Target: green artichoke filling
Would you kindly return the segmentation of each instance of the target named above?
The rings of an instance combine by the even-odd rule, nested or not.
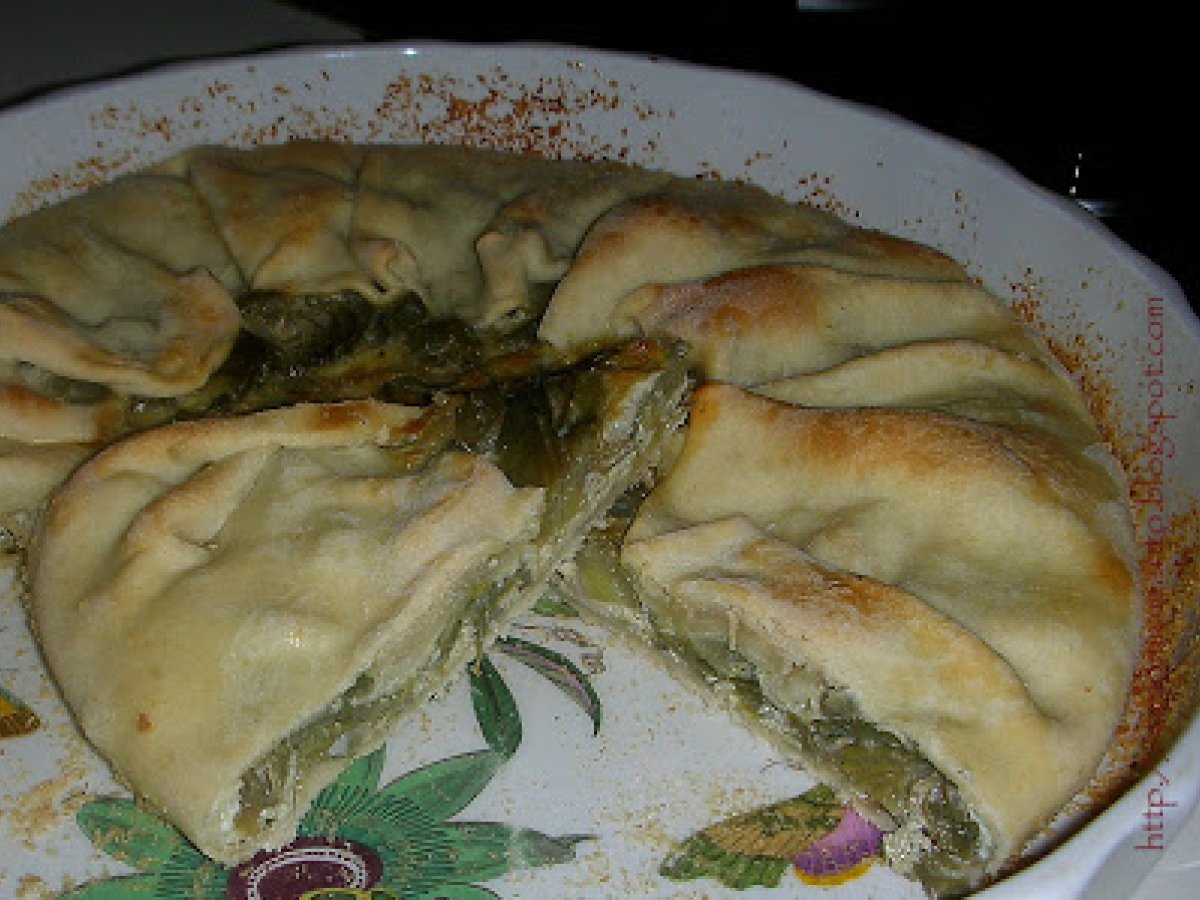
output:
[[[484,572],[509,571],[507,576],[479,578],[455,600],[449,598],[443,626],[428,648],[428,656],[417,666],[401,664],[402,674],[398,678],[387,671],[387,662],[377,671],[366,672],[314,717],[285,737],[241,776],[238,807],[233,824],[239,833],[249,841],[267,830],[284,810],[291,808],[308,774],[331,763],[340,768],[347,761],[372,750],[405,712],[444,682],[477,653],[486,637],[492,634],[516,593],[530,582],[530,573],[522,565],[514,569],[510,553],[507,558],[494,557],[480,570]]]
[[[482,336],[461,320],[432,318],[416,295],[407,295],[385,305],[376,305],[351,292],[309,296],[258,292],[245,295],[239,302],[243,326],[226,360],[201,388],[179,397],[141,398],[131,403],[113,429],[117,436],[183,418],[247,413],[297,402],[330,402],[368,398],[415,405],[427,404],[436,392],[456,387],[487,368],[488,359],[499,358],[521,344],[519,338],[509,335]]]
[[[102,385],[57,374],[28,363],[17,363],[14,367],[14,373],[18,382],[32,390],[65,403],[76,404],[99,404],[110,400],[114,394],[110,389]]]
[[[722,694],[741,712],[799,750],[818,772],[831,773],[862,811],[888,832],[884,842],[890,865],[922,882],[935,896],[954,896],[968,891],[977,880],[987,857],[986,836],[954,786],[913,744],[865,720],[848,694],[824,682],[816,673],[785,660],[767,642],[756,640],[751,626],[729,620],[729,612],[691,609],[663,592],[651,597],[638,589],[619,561],[618,525],[607,535],[597,532],[574,559],[580,593],[600,604],[603,617],[620,620],[674,662],[683,672]]]
[[[404,678],[389,677],[386,671],[366,675],[282,741],[242,776],[236,828],[250,838],[267,828],[291,803],[309,772],[365,752],[422,695],[448,681],[459,667],[485,650],[487,641],[526,600],[532,603],[557,565],[574,552],[587,530],[629,487],[645,478],[658,460],[666,437],[682,420],[683,398],[689,384],[681,355],[663,346],[641,344],[604,354],[568,368],[526,373],[522,365],[473,389],[439,393],[424,422],[402,445],[392,448],[398,472],[414,471],[445,449],[462,449],[489,458],[515,486],[547,489],[538,535],[528,546],[507,551],[480,571],[488,573],[455,599],[447,598],[445,625],[433,641],[413,641],[430,653],[419,663],[390,661],[394,671],[404,668]]]

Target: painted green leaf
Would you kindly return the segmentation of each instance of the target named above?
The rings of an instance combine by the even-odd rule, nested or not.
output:
[[[94,846],[117,860],[144,872],[151,872],[163,869],[179,851],[190,849],[190,844],[176,829],[129,799],[111,797],[92,800],[80,809],[76,817],[78,825]]]
[[[482,733],[489,747],[507,757],[514,756],[523,738],[521,718],[514,697],[503,678],[489,658],[485,656],[469,668],[470,690],[473,707]]]
[[[157,897],[163,900],[224,900],[228,897],[228,885],[230,870],[223,865],[204,856],[200,852],[189,846],[186,850],[176,854],[171,863],[161,871],[156,873],[158,888]]]
[[[332,889],[322,889],[306,892],[301,896],[301,900],[405,900],[401,895],[385,889],[379,889],[330,888]]]
[[[334,836],[375,848],[383,856],[391,861],[395,874],[407,884],[414,878],[421,879],[431,857],[437,857],[440,852],[437,843],[439,822],[413,801],[401,796],[383,796],[374,798],[358,815],[341,824]]]
[[[499,895],[481,886],[470,884],[446,884],[433,891],[421,894],[416,900],[500,900]]]
[[[373,792],[378,788],[381,774],[384,766],[386,750],[382,747],[370,753],[357,759],[343,771],[329,788],[339,788],[344,789],[348,788],[363,789]]]
[[[152,874],[139,874],[96,881],[88,883],[60,894],[58,900],[139,900],[159,897],[157,876]]]
[[[589,838],[581,836],[552,837],[537,831],[491,822],[453,822],[444,826],[454,834],[455,844],[453,857],[454,869],[448,877],[458,880],[485,881],[517,870],[565,862],[574,859],[574,845]]]
[[[709,878],[719,881],[728,887],[741,890],[757,886],[774,888],[778,886],[783,875],[790,865],[788,860],[745,855],[724,848],[714,843],[703,835],[696,835],[689,839],[681,850],[660,867],[659,874],[674,880],[690,880],[702,878]]]
[[[547,592],[533,605],[532,612],[541,616],[557,618],[577,618],[578,614],[574,607],[560,596],[552,592]]]
[[[659,868],[660,875],[676,880],[712,878],[732,888],[743,889],[755,886],[776,887],[795,856],[835,829],[842,815],[842,807],[828,787],[818,786],[802,795],[717,822],[691,836]]]
[[[345,769],[335,781],[322,790],[300,823],[298,833],[304,835],[331,836],[335,834],[348,823],[353,821],[369,809],[375,797],[385,759],[385,750],[381,748],[356,760]]]
[[[378,799],[385,801],[390,798],[404,799],[412,803],[435,821],[443,821],[460,812],[479,794],[507,759],[505,754],[490,749],[467,753],[445,759],[408,773],[393,781],[379,792]]]
[[[601,702],[586,673],[568,658],[546,647],[514,637],[503,637],[496,646],[508,655],[522,662],[549,680],[582,708],[593,722],[593,734],[598,734],[602,716]]]

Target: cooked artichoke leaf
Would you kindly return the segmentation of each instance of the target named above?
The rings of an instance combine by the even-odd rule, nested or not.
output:
[[[260,339],[283,363],[303,363],[336,355],[339,349],[358,342],[375,317],[375,307],[356,293],[348,291],[321,295],[292,295],[274,291],[251,291],[238,300],[242,329]]]
[[[21,384],[33,391],[62,402],[72,404],[95,404],[113,400],[114,392],[107,386],[88,381],[62,375],[29,363],[17,362],[10,365],[12,370],[8,374]]]

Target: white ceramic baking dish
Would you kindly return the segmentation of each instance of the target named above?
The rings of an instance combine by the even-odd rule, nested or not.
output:
[[[1083,209],[1034,187],[993,158],[879,112],[838,102],[786,82],[660,60],[563,47],[426,45],[299,50],[177,66],[64,92],[0,113],[0,217],[17,215],[199,142],[250,144],[299,136],[371,141],[463,142],[556,155],[610,157],[687,173],[753,180],[788,197],[811,200],[853,220],[930,242],[953,255],[1042,330],[1085,386],[1131,474],[1150,596],[1151,650],[1139,675],[1139,702],[1110,772],[1136,767],[1140,781],[1112,773],[1119,797],[1044,859],[986,891],[988,897],[1127,896],[1159,862],[1200,794],[1200,729],[1189,727],[1196,691],[1186,652],[1195,624],[1196,574],[1186,561],[1196,545],[1200,489],[1200,326],[1172,279],[1115,238]],[[505,669],[525,719],[525,741],[519,753],[468,809],[469,817],[505,821],[554,833],[589,834],[573,862],[511,874],[490,884],[503,897],[718,896],[714,883],[672,883],[654,872],[673,842],[725,815],[798,792],[799,775],[777,764],[767,750],[593,631],[575,626],[538,632],[549,645],[605,662],[594,683],[604,702],[605,722],[596,737],[572,708],[520,667]],[[35,707],[45,724],[32,736],[0,742],[0,895],[37,896],[126,869],[89,845],[71,815],[93,795],[119,790],[76,737],[43,674],[17,602],[7,598],[0,608],[3,687]],[[387,775],[480,746],[462,685],[390,742]],[[916,888],[877,866],[860,879],[826,890],[837,896],[921,896]],[[792,875],[779,888],[750,890],[738,896],[792,896],[814,891]]]

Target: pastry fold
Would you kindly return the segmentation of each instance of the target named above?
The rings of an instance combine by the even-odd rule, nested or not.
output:
[[[590,367],[494,385],[471,394],[445,395],[423,408],[367,401],[294,405],[232,417],[213,416],[151,428],[111,445],[83,464],[54,494],[37,525],[26,557],[32,621],[48,663],[84,734],[135,792],[156,806],[206,854],[229,863],[289,840],[311,799],[351,761],[377,747],[397,721],[443,689],[545,590],[552,573],[621,495],[648,477],[680,420],[687,382],[678,359],[637,347],[631,358],[605,356]]]
[[[91,460],[55,495],[29,558],[35,627],[49,663],[84,732],[121,776],[217,860],[236,861],[257,848],[285,842],[308,803],[352,758],[378,746],[395,720],[455,678],[501,621],[517,607],[528,582],[528,547],[540,524],[543,490],[513,487],[496,467],[476,455],[443,451],[426,460],[406,451],[424,426],[420,410],[365,403],[333,406],[301,406],[229,420],[215,419],[164,427],[117,444]]]
[[[20,549],[41,509],[26,556],[32,615],[52,669],[86,733],[123,776],[216,858],[230,861],[285,840],[299,810],[347,759],[379,743],[391,721],[442,685],[553,577],[574,593],[583,609],[653,647],[887,828],[890,861],[938,893],[961,893],[998,874],[1096,769],[1121,714],[1138,645],[1141,612],[1126,484],[1083,397],[1043,342],[961,265],[934,248],[860,227],[745,183],[690,178],[613,163],[556,160],[461,147],[296,141],[262,148],[198,147],[0,228],[0,550]]]
[[[1103,466],[1068,451],[1052,434],[1009,429],[920,409],[806,409],[760,397],[732,386],[705,385],[696,394],[682,450],[668,473],[638,510],[625,537],[620,559],[637,587],[638,626],[647,640],[690,663],[695,673],[756,701],[733,706],[773,734],[794,756],[888,826],[890,863],[954,894],[994,873],[1086,783],[1100,761],[1120,717],[1139,644],[1140,599],[1129,565],[1120,498]],[[922,776],[885,785],[873,779],[894,741],[906,749]],[[823,730],[850,718],[887,737],[856,738],[852,728],[833,741]],[[924,793],[931,787],[953,813],[942,818],[956,825],[944,835]],[[863,755],[872,742],[890,748]]]

